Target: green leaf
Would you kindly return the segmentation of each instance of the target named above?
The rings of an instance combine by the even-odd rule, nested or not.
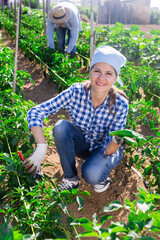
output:
[[[10,145],[11,143],[12,147],[17,145],[19,140],[17,137],[12,138],[10,141]]]
[[[87,191],[82,191],[77,193],[79,194],[77,195],[81,195],[85,196],[90,197],[90,193]]]
[[[29,149],[28,145],[26,143],[22,145],[21,148],[20,148],[23,153],[26,153]]]
[[[98,218],[96,213],[94,213],[92,217],[93,221],[93,223],[97,223],[98,222]]]
[[[141,240],[155,240],[155,239],[149,236],[145,236],[137,239]]]
[[[148,216],[154,219],[153,226],[159,228],[160,230],[160,212],[157,211],[152,213]]]
[[[108,220],[112,218],[113,218],[113,216],[105,215],[100,218],[100,222],[103,224]]]
[[[4,240],[14,240],[13,237],[13,233],[12,226],[8,223],[7,222],[3,224],[0,226],[0,234],[1,240],[3,239]]]
[[[1,214],[2,213],[6,213],[4,209],[0,209]]]
[[[106,232],[106,229],[101,229],[101,233],[102,232],[100,236],[102,240],[103,238],[108,239],[106,238],[111,236],[111,235],[108,231],[108,229]]]
[[[135,222],[136,216],[137,215],[133,212],[130,212],[130,214],[128,216],[129,221],[134,222]]]
[[[76,219],[69,225],[76,225],[81,226],[86,230],[90,231],[93,230],[92,224],[93,225],[91,221],[90,221],[86,218],[82,218],[80,219]]]
[[[160,232],[160,228],[153,227],[152,226],[151,231],[156,233],[159,232]]]
[[[145,227],[151,229],[153,225],[154,219],[153,218],[149,218],[145,221],[144,225]]]
[[[131,31],[138,31],[139,30],[139,26],[137,25],[132,25],[130,28]]]
[[[35,238],[35,236],[30,234],[27,234],[23,236],[23,240],[34,240]]]
[[[133,240],[133,238],[132,237],[124,236],[123,235],[123,240]]]
[[[78,210],[79,210],[83,209],[84,203],[84,199],[82,197],[78,196],[76,197],[76,201],[78,205]]]
[[[111,203],[106,205],[103,209],[102,212],[111,212],[117,210],[122,207],[123,207],[123,206],[120,201],[112,201]]]
[[[76,238],[83,237],[98,237],[99,236],[98,233],[91,231],[88,231],[84,232],[80,234],[77,235]]]
[[[111,233],[118,233],[127,232],[129,231],[125,228],[120,226],[115,226],[117,227],[113,227],[113,230],[112,228]]]
[[[93,224],[86,218],[84,217],[80,219],[75,219],[71,224],[71,225],[75,225],[86,224]]]
[[[132,89],[135,93],[137,89],[135,84],[136,83],[132,82]]]
[[[154,166],[159,167],[160,167],[160,163],[159,163]]]
[[[13,159],[8,155],[10,154],[4,153],[2,156],[3,159],[7,161],[5,162],[12,163],[13,163]]]
[[[13,232],[14,238],[16,240],[22,240],[23,239],[23,235],[20,233],[18,232],[20,231],[15,231]]]
[[[156,134],[156,135],[160,137],[160,132],[159,130]]]
[[[130,231],[127,235],[127,236],[132,237],[134,238],[132,239],[137,239],[135,238],[139,239],[139,235],[134,231]]]
[[[147,203],[142,201],[143,200],[138,200],[137,203],[139,209],[144,213],[145,213],[149,210],[151,206],[151,202]]]
[[[8,176],[4,175],[6,176],[0,176],[0,183],[4,182],[2,181]]]
[[[32,135],[31,135],[29,140],[31,145],[35,142],[34,136]]]

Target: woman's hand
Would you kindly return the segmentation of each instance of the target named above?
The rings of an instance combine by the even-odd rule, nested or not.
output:
[[[113,135],[112,140],[106,147],[106,150],[105,151],[106,155],[110,155],[117,151],[120,145],[124,146],[123,145],[124,143],[124,139],[120,137],[114,136]]]
[[[33,175],[37,175],[36,174],[39,170],[42,162],[44,158],[47,151],[48,144],[45,144],[41,143],[43,144],[37,144],[37,146],[35,150],[33,152],[28,158],[23,161],[22,166],[23,167],[28,167],[27,171],[28,173],[32,173]]]
[[[112,139],[113,142],[119,144],[117,145],[122,145],[124,141],[124,139],[120,137],[116,136],[113,136]]]
[[[107,156],[112,154],[118,150],[119,146],[117,143],[113,142],[113,139],[106,147],[105,153]]]

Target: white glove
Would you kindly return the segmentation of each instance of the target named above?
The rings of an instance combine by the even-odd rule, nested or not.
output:
[[[116,136],[113,136],[112,139],[113,142],[118,144],[119,146],[120,144],[123,148],[124,149],[128,149],[126,148],[131,147],[127,144],[126,144],[124,139],[120,137]]]
[[[22,166],[23,167],[28,167],[28,168],[27,172],[29,173],[34,172],[34,175],[36,175],[36,174],[39,170],[41,166],[41,164],[44,158],[47,151],[48,144],[43,144],[44,143],[40,144],[37,144],[37,146],[35,150],[33,152],[28,158],[23,161]]]

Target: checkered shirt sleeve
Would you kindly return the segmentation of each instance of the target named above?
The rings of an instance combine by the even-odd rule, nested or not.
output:
[[[82,133],[85,137],[86,141],[90,143],[90,151],[100,146],[106,147],[108,143],[112,140],[112,137],[108,134],[112,131],[123,129],[125,127],[128,110],[128,100],[121,95],[117,93],[116,96],[116,112],[115,116],[109,112],[108,106],[109,96],[106,99],[98,108],[94,109],[91,99],[90,90],[88,90],[88,95],[87,97],[84,89],[83,84],[77,82],[54,98],[43,103],[33,108],[29,111],[27,115],[29,128],[34,126],[38,126],[42,127],[43,119],[55,113],[61,109],[65,107],[68,111],[73,123],[74,124],[81,129]],[[114,106],[112,106],[112,110],[114,113]]]
[[[73,86],[72,86],[55,97],[47,101],[46,101],[39,105],[29,110],[27,114],[28,125],[29,129],[32,127],[36,126],[40,126],[42,129],[43,123],[43,119],[44,119],[60,110],[60,109],[65,108],[70,101],[72,93],[72,90]]]

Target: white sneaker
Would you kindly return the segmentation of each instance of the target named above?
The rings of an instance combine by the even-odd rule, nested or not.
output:
[[[93,187],[95,191],[96,192],[100,193],[108,189],[109,186],[111,182],[111,180],[109,177],[103,181],[99,184],[94,185]]]
[[[79,186],[79,180],[73,181],[74,180],[70,180],[67,178],[63,178],[62,181],[63,182],[60,187],[61,192],[62,191],[66,190],[70,190],[71,192],[71,189],[77,189]]]

